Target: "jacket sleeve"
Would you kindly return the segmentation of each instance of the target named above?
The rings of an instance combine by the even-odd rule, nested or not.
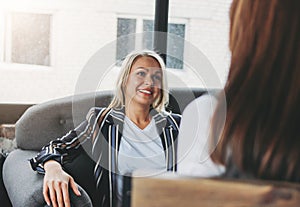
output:
[[[55,140],[51,141],[50,143],[43,147],[41,151],[33,158],[29,160],[31,165],[32,169],[40,173],[44,174],[45,172],[43,165],[46,161],[53,160],[57,161],[62,165],[67,162],[72,161],[78,155],[83,152],[84,148],[81,146],[82,142],[91,141],[91,137],[96,127],[98,114],[100,110],[96,108],[91,108],[86,117],[86,118],[79,126],[72,130],[64,136]]]

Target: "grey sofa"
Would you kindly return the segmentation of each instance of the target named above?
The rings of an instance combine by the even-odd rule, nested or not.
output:
[[[31,169],[28,159],[34,157],[41,148],[50,141],[63,135],[83,121],[89,109],[94,106],[107,106],[110,102],[113,94],[109,91],[92,93],[67,97],[35,105],[29,108],[16,123],[16,135],[17,149],[10,153],[5,162],[3,168],[3,180],[11,202],[14,207],[34,207],[47,206],[42,195],[43,175],[39,175]],[[170,100],[168,110],[178,113],[182,113],[187,104],[199,96],[203,94],[206,90],[199,88],[170,89]],[[80,178],[76,173],[73,175],[74,171],[71,166],[70,171],[79,185],[82,196],[78,197],[70,191],[72,206],[92,206],[91,200],[88,191],[84,188],[89,183],[80,183]],[[82,166],[84,170],[93,164],[82,161],[79,157],[77,162],[86,164],[89,166]],[[216,93],[213,89],[211,93]],[[88,175],[82,175],[86,176],[93,177]]]

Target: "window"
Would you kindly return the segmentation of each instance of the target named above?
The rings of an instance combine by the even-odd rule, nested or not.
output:
[[[183,67],[184,42],[185,34],[185,24],[169,23],[168,26],[168,32],[172,34],[176,35],[182,38],[182,42],[178,44],[167,45],[167,52],[169,55],[172,50],[172,54],[176,54],[177,57],[167,56],[166,64],[168,68],[182,69]],[[140,18],[134,19],[135,18],[130,19],[118,18],[118,32],[117,30],[118,37],[132,33],[138,33],[142,32],[154,31],[154,21],[147,19],[138,19]],[[130,51],[132,51],[135,47],[135,40],[129,41],[121,41],[117,43],[117,60],[118,60],[125,55]],[[153,47],[153,35],[147,35],[143,37],[143,48],[152,49]],[[137,25],[142,25],[142,27],[137,27]]]
[[[117,29],[117,38],[119,38],[119,37],[133,33],[135,33],[136,29],[136,20],[134,19],[122,18],[118,18]],[[117,46],[117,60],[120,60],[125,56],[131,51],[134,50],[135,46],[135,41],[131,39],[128,40],[130,41],[123,41],[122,39],[118,39]]]
[[[169,23],[168,26],[168,33],[176,35],[182,38],[182,42],[175,45],[175,44],[170,45],[172,44],[167,43],[167,55],[168,53],[169,55],[172,50],[172,54],[176,54],[176,57],[173,57],[168,55],[166,59],[166,64],[168,68],[182,69],[183,67],[183,56],[184,50],[183,46],[185,35],[185,24],[181,24]],[[154,21],[152,20],[143,20],[143,31],[154,31]],[[152,48],[151,47],[153,43],[153,37],[149,37],[144,40],[144,47],[148,48]]]
[[[6,44],[4,49],[2,58],[4,62],[26,64],[39,65],[46,66],[50,66],[50,41],[51,15],[47,14],[40,14],[17,12],[13,12],[8,15],[7,22],[5,38],[7,38]]]

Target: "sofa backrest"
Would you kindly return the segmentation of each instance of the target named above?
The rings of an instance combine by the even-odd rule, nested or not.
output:
[[[20,119],[16,122],[16,140],[18,148],[30,150],[40,150],[42,146],[43,146],[52,140],[62,136],[72,129],[85,119],[87,113],[90,108],[96,106],[103,107],[108,106],[112,98],[112,91],[103,91],[101,92],[84,94],[80,95],[70,96],[64,98],[58,99],[35,105],[27,109]],[[192,101],[207,91],[207,90],[200,88],[175,88],[170,90],[170,100],[167,109],[175,113],[182,113],[185,107]],[[217,93],[219,90],[209,90],[209,93]]]

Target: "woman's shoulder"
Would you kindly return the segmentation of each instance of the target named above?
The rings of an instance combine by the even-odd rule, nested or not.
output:
[[[183,114],[190,113],[196,115],[200,113],[204,112],[208,110],[213,112],[217,104],[217,95],[207,93],[197,98],[191,102],[187,105],[183,112]]]
[[[170,116],[175,119],[179,121],[181,120],[182,116],[181,114],[175,113],[170,113]]]
[[[193,101],[190,103],[199,104],[216,104],[217,102],[217,95],[215,94],[206,93],[197,98]]]
[[[108,113],[110,110],[108,108],[104,107],[94,107],[90,108],[86,116],[87,121],[88,120],[92,117],[98,117],[99,115]]]
[[[177,113],[169,112],[165,111],[160,113],[162,117],[165,117],[166,118],[168,123],[172,125],[173,125],[177,126],[174,128],[179,128],[179,127],[181,120],[181,115]]]

